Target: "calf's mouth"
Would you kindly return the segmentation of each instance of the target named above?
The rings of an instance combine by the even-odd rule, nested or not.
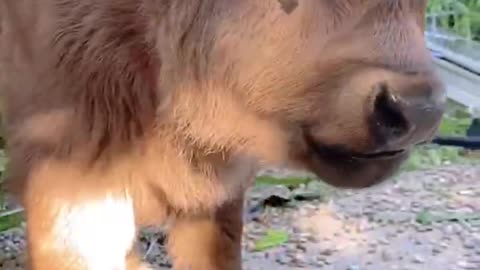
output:
[[[368,152],[360,152],[349,150],[343,146],[330,146],[317,142],[309,133],[305,132],[304,135],[304,139],[308,147],[314,154],[319,156],[331,158],[332,160],[345,159],[350,159],[370,161],[374,161],[378,159],[394,159],[404,155],[409,151],[406,149],[398,149],[382,151]]]

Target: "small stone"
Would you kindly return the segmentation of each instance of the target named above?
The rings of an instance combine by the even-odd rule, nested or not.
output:
[[[413,242],[414,242],[415,245],[422,245],[422,241],[420,239],[416,238],[415,238]]]
[[[420,202],[416,201],[415,201],[411,203],[411,207],[413,208],[417,208],[422,207],[422,204]]]
[[[397,232],[395,231],[389,231],[389,233],[388,231],[386,235],[387,237],[388,238],[393,238],[397,236]]]
[[[449,202],[448,204],[447,202],[446,208],[449,210],[455,210],[459,208],[460,206],[459,207],[458,203],[454,202]]]
[[[432,249],[432,253],[433,255],[437,255],[441,253],[443,251],[438,247],[433,247]]]
[[[320,250],[320,255],[325,256],[330,256],[334,254],[335,250],[334,249],[330,249],[328,248],[326,249],[325,249],[321,251]]]
[[[392,260],[393,259],[393,255],[391,251],[384,250],[381,255],[383,261],[387,262]]]
[[[302,262],[302,263],[306,261],[306,259],[305,255],[301,253],[297,253],[296,255],[295,253],[294,260],[297,262]]]
[[[449,243],[445,242],[446,241],[442,241],[440,244],[441,247],[444,248],[444,249],[449,247],[450,246]]]
[[[477,236],[467,236],[464,240],[463,244],[466,249],[480,249],[480,238]]]
[[[323,256],[319,256],[318,259],[320,261],[325,265],[330,265],[332,263],[332,259],[328,257]]]
[[[310,234],[306,234],[305,239],[309,242],[317,242],[318,240],[316,236]]]
[[[457,194],[464,196],[470,196],[475,195],[475,191],[470,189],[466,189],[468,190],[462,190],[457,192]]]
[[[356,227],[357,231],[358,232],[362,232],[371,230],[373,227],[373,225],[365,218],[363,218],[359,220]]]
[[[444,243],[452,240],[452,237],[449,235],[443,235],[441,239],[442,241],[443,239]]]
[[[416,263],[417,264],[422,264],[426,261],[425,260],[421,255],[415,255],[413,258],[412,262]]]
[[[415,228],[417,232],[428,232],[433,230],[434,229],[430,226],[416,225]]]
[[[347,268],[349,270],[360,270],[360,266],[356,265],[352,265]]]
[[[414,219],[415,217],[416,216],[412,213],[406,212],[398,212],[392,217],[395,223],[405,223],[410,221]]]
[[[470,240],[471,239],[468,239],[464,241],[464,245],[463,246],[467,249],[472,249],[476,247],[475,242]]]
[[[457,266],[462,268],[463,269],[473,270],[474,269],[478,269],[478,266],[474,264],[467,261],[459,261],[457,264]]]
[[[386,245],[390,244],[390,240],[389,242],[386,238],[381,238],[377,241],[382,245]]]
[[[324,262],[320,260],[317,260],[313,263],[312,264],[313,266],[321,268],[325,266],[326,265],[325,262]]]
[[[290,262],[290,258],[289,257],[284,255],[283,253],[280,253],[275,255],[275,261],[280,264],[283,265],[285,265],[289,263]]]
[[[306,246],[301,243],[297,243],[296,245],[296,249],[300,251],[305,252],[307,250]]]

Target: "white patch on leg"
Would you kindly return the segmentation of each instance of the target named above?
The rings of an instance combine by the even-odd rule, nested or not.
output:
[[[121,197],[115,197],[109,196],[102,200],[87,201],[79,205],[75,205],[68,208],[63,208],[57,218],[54,233],[57,241],[58,247],[79,256],[84,264],[91,270],[126,270],[126,255],[130,250],[135,239],[136,233],[133,204],[132,200],[129,196]]]

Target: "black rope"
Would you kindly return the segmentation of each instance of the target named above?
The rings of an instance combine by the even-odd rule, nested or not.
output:
[[[471,150],[480,150],[480,136],[476,137],[442,137],[440,136],[435,138],[431,143],[436,144],[442,146],[447,146],[460,147]]]
[[[437,136],[432,142],[432,143],[443,146],[449,146],[460,147],[471,150],[480,150],[480,119],[475,117],[472,121],[470,126],[466,132],[466,137],[445,136],[445,137],[441,136]]]

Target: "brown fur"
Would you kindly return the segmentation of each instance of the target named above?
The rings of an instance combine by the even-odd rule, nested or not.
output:
[[[82,256],[74,249],[53,244],[57,233],[54,228],[61,209],[69,209],[111,195],[120,199],[128,192],[133,200],[136,226],[161,225],[170,219],[169,248],[177,269],[241,269],[240,255],[242,198],[259,165],[287,162],[306,167],[334,185],[368,186],[388,177],[405,158],[363,164],[337,162],[335,158],[314,157],[303,135],[306,128],[321,145],[345,148],[349,151],[368,152],[378,145],[369,128],[368,116],[377,93],[373,86],[383,81],[400,93],[424,95],[420,86],[410,90],[412,85],[438,85],[422,37],[425,0],[371,1],[238,1],[82,0],[7,0],[0,4],[2,23],[2,54],[5,65],[2,85],[7,102],[6,121],[10,162],[8,178],[10,190],[20,198],[27,213],[30,268],[34,270],[59,269],[86,270]],[[436,130],[434,122],[419,135],[409,137],[398,144],[407,148]],[[127,259],[128,269],[139,269],[141,263],[132,252]],[[35,1],[37,9],[29,8]]]

